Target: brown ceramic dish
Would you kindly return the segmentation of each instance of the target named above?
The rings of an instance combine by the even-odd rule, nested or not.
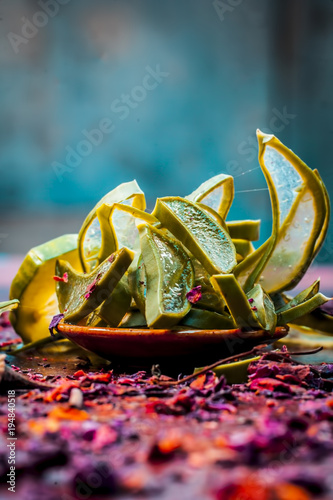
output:
[[[244,332],[238,329],[232,330],[195,330],[141,329],[137,328],[133,329],[79,326],[62,322],[58,324],[58,331],[66,337],[80,346],[101,356],[112,361],[134,367],[146,367],[157,363],[164,367],[170,366],[175,367],[201,366],[238,353],[246,351],[257,345],[264,343],[272,343],[286,336],[288,332],[288,327],[277,327],[273,335],[263,330]]]

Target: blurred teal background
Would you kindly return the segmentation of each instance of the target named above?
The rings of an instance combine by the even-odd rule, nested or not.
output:
[[[3,0],[0,4],[0,62],[0,168],[1,172],[0,223],[0,252],[25,253],[30,247],[66,232],[77,232],[86,214],[101,196],[118,184],[135,178],[147,195],[148,207],[152,209],[156,196],[188,194],[210,176],[223,172],[234,174],[237,195],[230,217],[263,218],[262,238],[268,235],[270,228],[270,208],[264,180],[257,163],[255,130],[272,131],[310,166],[319,170],[332,196],[333,190],[332,166],[333,162],[333,2],[329,0],[168,0],[107,0]],[[318,259],[323,262],[333,260],[333,236],[331,232]],[[102,124],[106,132],[95,132]]]

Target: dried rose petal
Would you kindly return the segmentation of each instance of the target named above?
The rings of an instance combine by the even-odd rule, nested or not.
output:
[[[84,296],[87,300],[89,298],[95,289],[96,287],[96,285],[100,279],[102,275],[100,272],[96,277],[91,284],[89,284],[86,290],[86,292]]]
[[[87,300],[91,295],[94,290],[95,290],[96,286],[96,284],[94,283],[88,286],[85,294],[84,296]]]
[[[58,282],[61,282],[68,283],[68,274],[69,273],[65,272],[62,277],[57,276],[53,276],[53,279]]]
[[[201,289],[201,285],[198,285],[189,291],[186,295],[186,297],[190,303],[194,304],[199,301],[202,297]]]
[[[57,326],[64,317],[64,314],[58,314],[54,316],[53,317],[51,321],[49,326],[49,330],[51,335],[54,335],[54,328],[58,327]]]

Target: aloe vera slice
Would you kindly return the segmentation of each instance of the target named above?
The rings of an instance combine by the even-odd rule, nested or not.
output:
[[[259,238],[259,233],[260,221],[236,221],[231,223],[229,228],[229,223],[225,223],[219,214],[212,208],[202,203],[197,203],[202,209],[213,217],[217,223],[217,224],[227,228],[230,235],[233,243],[235,247],[236,251],[237,262],[241,262],[244,258],[255,250],[250,240],[254,241]],[[243,235],[245,239],[237,239],[236,235]]]
[[[11,284],[9,295],[9,299],[18,299],[20,302],[19,307],[14,310],[10,313],[10,320],[15,330],[21,337],[24,343],[30,343],[44,338],[49,336],[49,325],[54,315],[59,314],[55,289],[54,273],[56,260],[59,259],[67,260],[76,269],[81,270],[77,247],[77,234],[68,234],[48,241],[43,244],[33,248],[28,252]]]
[[[228,384],[236,384],[245,383],[248,379],[248,367],[251,363],[259,360],[260,356],[250,358],[218,366],[213,369],[214,373],[219,377],[223,375],[226,379]],[[196,368],[193,373],[195,373],[201,370],[203,368]]]
[[[293,252],[291,249],[299,244],[297,232],[294,231],[295,220],[299,217],[298,212],[299,208],[304,211],[304,206],[302,203],[303,198],[308,196],[306,186],[304,185],[298,188],[299,192],[295,199],[291,209],[279,230],[278,236],[274,250],[268,260],[260,278],[261,283],[269,293],[278,293],[288,288],[277,285],[281,280],[281,275],[290,276],[292,269],[298,264],[299,258],[298,252]],[[282,247],[282,251],[278,251],[278,247]],[[299,227],[299,222],[296,222],[296,226]],[[292,238],[291,244],[288,241]],[[271,284],[274,282],[275,286]],[[290,250],[286,249],[290,247]]]
[[[150,214],[133,206],[122,203],[114,203],[111,205],[103,203],[96,211],[97,216],[100,226],[102,238],[101,239],[101,244],[98,256],[98,264],[104,260],[112,253],[116,251],[119,247],[126,246],[132,250],[136,250],[139,248],[139,244],[135,246],[135,239],[138,234],[133,217],[149,223],[158,223],[159,221]],[[112,219],[119,212],[125,213],[126,217],[125,221],[118,220],[118,226],[120,221],[123,223],[122,232],[123,237],[126,231],[127,233],[126,241],[123,239],[118,243],[117,232],[119,233],[119,228],[116,232]]]
[[[145,312],[145,307],[147,284],[145,266],[143,261],[142,254],[138,258],[136,268],[129,271],[128,278],[129,287],[135,303],[137,307],[144,316]]]
[[[234,273],[246,292],[252,289],[254,285],[258,280],[262,281],[261,274],[273,251],[277,242],[280,223],[280,211],[279,200],[277,190],[272,177],[263,160],[263,156],[265,151],[267,136],[257,129],[257,134],[259,150],[259,163],[266,180],[269,191],[272,211],[272,229],[271,236],[257,249],[236,266]]]
[[[261,220],[244,220],[242,221],[229,221],[226,223],[230,235],[232,239],[242,239],[252,241],[258,241],[260,234],[260,228]]]
[[[280,226],[277,243],[263,271],[261,283],[267,292],[271,293],[292,289],[300,281],[313,259],[316,242],[322,230],[325,220],[325,213],[326,207],[324,191],[320,180],[316,174],[290,150],[285,146],[274,136],[263,134],[263,149],[261,157],[263,162],[270,173],[276,187],[280,203]]]
[[[258,275],[260,275],[261,263],[263,260],[265,263],[274,244],[274,237],[270,236],[261,246],[256,249],[242,260],[240,261],[234,270],[234,273],[244,290],[249,291],[253,287],[255,283],[258,279]],[[249,279],[250,283],[248,286],[247,284]]]
[[[127,276],[125,274],[116,286],[113,291],[109,296],[102,304],[99,310],[98,314],[105,323],[111,327],[117,327],[129,309],[130,308],[132,296],[129,289]]]
[[[211,278],[211,282],[214,288],[221,293],[235,324],[241,328],[262,329],[262,327],[253,311],[246,295],[233,274],[227,274],[225,275],[213,275]]]
[[[243,259],[255,251],[253,244],[249,240],[245,239],[234,239],[233,237],[232,241],[235,247],[237,254],[239,254],[242,258]]]
[[[282,293],[278,293],[276,294],[271,294],[270,296],[274,304],[275,310],[276,311],[278,311],[286,306],[291,299],[291,298]]]
[[[104,203],[96,209],[96,213],[100,228],[101,234],[101,239],[100,246],[97,257],[96,264],[98,265],[102,262],[109,256],[115,252],[119,248],[117,238],[112,222],[111,218],[112,212],[112,206]]]
[[[305,301],[295,306],[278,313],[277,318],[278,316],[278,325],[283,325],[288,323],[292,323],[296,320],[311,312],[325,303],[329,300],[332,300],[317,292],[317,294]]]
[[[215,275],[210,279],[214,287],[221,292],[232,317],[235,323],[240,327],[259,329],[263,329],[272,333],[275,331],[277,320],[273,303],[269,296],[264,291],[258,283],[248,294],[245,294],[240,285],[237,281],[233,274],[228,275]]]
[[[146,205],[144,194],[135,180],[130,182],[121,184],[104,196],[95,206],[87,216],[80,230],[78,237],[78,246],[81,263],[84,271],[89,271],[96,265],[99,251],[102,244],[102,237],[100,225],[97,216],[97,209],[104,204],[111,205],[114,203],[128,202],[137,209],[144,210]]]
[[[318,278],[315,282],[306,289],[301,292],[281,307],[280,308],[276,308],[277,313],[281,313],[287,310],[300,304],[316,295],[319,291],[320,281]]]
[[[184,245],[202,264],[210,275],[214,274],[227,273],[231,272],[236,265],[236,251],[231,239],[226,228],[218,224],[213,217],[196,204],[179,197],[165,197],[157,200],[153,213],[154,216],[161,221],[162,225],[178,238]]]
[[[194,191],[189,195],[184,198],[194,202],[200,202],[212,208],[225,220],[233,201],[234,195],[234,184],[232,176],[223,174],[220,174],[209,179],[203,183]]]
[[[5,312],[13,310],[17,308],[19,304],[19,300],[18,299],[14,299],[8,301],[0,302],[0,315]]]
[[[203,329],[233,329],[238,328],[230,316],[220,314],[216,312],[202,309],[192,308],[187,315],[181,320],[180,324],[194,328]]]
[[[139,237],[136,225],[136,222],[132,215],[126,212],[118,210],[113,210],[111,217],[111,224],[116,236],[118,243],[118,248],[125,247],[130,249],[135,252],[139,251],[140,246],[139,243]],[[126,206],[130,206],[130,200],[126,200],[120,204]]]
[[[140,311],[130,311],[125,315],[120,324],[119,327],[124,328],[130,328],[147,327],[147,325],[145,317]]]
[[[325,335],[332,336],[333,334],[333,316],[327,314],[319,309],[316,309],[311,312],[303,315],[292,321],[293,324],[309,328],[311,333],[315,333],[312,330],[319,331]]]
[[[108,327],[107,322],[104,321],[98,314],[99,308],[98,308],[87,318],[86,323],[86,325],[92,327]]]
[[[211,207],[202,203],[196,202],[196,205],[200,207],[205,213],[208,213],[208,215],[211,215],[217,223],[219,225],[223,227],[227,230],[227,226],[226,223],[222,217]]]
[[[112,207],[111,216],[114,222],[118,219],[118,225],[122,225],[121,229],[116,227],[115,231],[119,239],[120,237],[119,243],[121,246],[125,246],[136,252],[138,254],[136,259],[132,262],[131,268],[135,268],[140,252],[140,243],[137,225],[140,223],[146,222],[160,227],[160,223],[153,215],[133,206],[119,203],[114,203]],[[118,214],[122,214],[123,218]]]
[[[193,257],[191,259],[194,270],[195,276],[195,280],[194,287],[200,286],[201,298],[196,304],[197,308],[209,310],[214,311],[219,313],[223,313],[225,308],[225,304],[222,297],[220,293],[216,293],[210,281],[210,276],[202,265],[198,260]]]
[[[56,264],[56,276],[62,277],[67,272],[67,281],[57,281],[56,290],[60,311],[64,313],[66,322],[75,322],[79,321],[93,312],[112,293],[133,259],[133,253],[124,247],[113,254],[89,274],[81,274],[76,271],[65,261],[59,260]]]
[[[313,220],[309,215],[311,211],[309,204],[312,200],[308,186],[303,185],[300,189],[291,209],[280,230],[277,244],[265,268],[262,273],[261,283],[266,290],[270,293],[276,293],[294,288],[303,276],[313,259],[315,241],[313,238]]]
[[[116,210],[121,210],[119,211],[125,212],[129,214],[133,217],[141,220],[150,224],[159,223],[158,219],[151,214],[142,210],[139,209],[133,206],[125,205],[118,203],[114,203],[112,206],[112,213]]]
[[[263,329],[272,333],[274,332],[276,327],[277,321],[277,316],[275,312],[275,308],[273,302],[269,296],[262,288],[259,284],[256,284],[251,291],[247,293],[247,296],[254,312],[259,322]]]
[[[110,217],[110,225],[115,235],[114,227],[111,221],[113,219],[119,214],[123,214],[125,217],[124,221],[118,217],[118,221],[123,222],[124,226],[122,231],[123,235],[123,243],[130,247],[135,252],[135,256],[128,270],[128,283],[130,291],[133,297],[134,304],[144,313],[145,309],[145,291],[146,283],[144,263],[143,264],[140,248],[140,241],[138,229],[137,227],[138,223],[146,222],[160,227],[160,222],[153,216],[151,214],[130,205],[115,203],[111,206]],[[119,233],[119,228],[116,232]]]
[[[140,237],[141,250],[146,273],[147,285],[145,308],[145,313],[147,324],[150,328],[170,328],[179,322],[188,312],[191,306],[190,302],[187,300],[186,295],[193,287],[194,283],[194,273],[190,258],[178,241],[167,237],[158,229],[148,224],[143,224],[138,226]]]

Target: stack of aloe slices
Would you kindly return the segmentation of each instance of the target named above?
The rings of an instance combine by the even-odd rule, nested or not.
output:
[[[208,180],[192,193],[184,198],[174,196],[157,199],[153,213],[147,213],[144,194],[135,181],[122,184],[102,198],[85,219],[74,247],[62,251],[60,237],[55,250],[53,241],[38,247],[39,261],[34,264],[39,270],[48,265],[48,274],[29,271],[30,280],[25,279],[27,265],[36,249],[31,249],[12,284],[10,300],[25,300],[10,313],[14,326],[20,324],[19,333],[26,342],[47,336],[42,322],[33,324],[35,315],[20,322],[25,307],[36,307],[36,281],[40,273],[45,281],[39,284],[42,290],[47,279],[48,294],[53,294],[55,285],[58,307],[47,311],[48,316],[61,312],[64,316],[64,321],[81,325],[137,328],[156,328],[241,329],[274,331],[277,326],[295,323],[305,326],[315,327],[328,334],[333,334],[333,319],[321,312],[320,322],[316,323],[317,308],[330,300],[319,292],[319,280],[292,299],[284,293],[298,284],[323,244],[328,228],[330,208],[328,193],[317,171],[309,168],[274,136],[258,132],[259,162],[269,190],[272,210],[272,231],[268,239],[256,249],[252,242],[259,239],[260,220],[228,221],[227,217],[234,197],[234,185],[232,176],[221,174]],[[52,255],[42,249],[52,247]],[[72,261],[65,259],[70,249]],[[29,287],[35,294],[33,298],[29,296]]]

